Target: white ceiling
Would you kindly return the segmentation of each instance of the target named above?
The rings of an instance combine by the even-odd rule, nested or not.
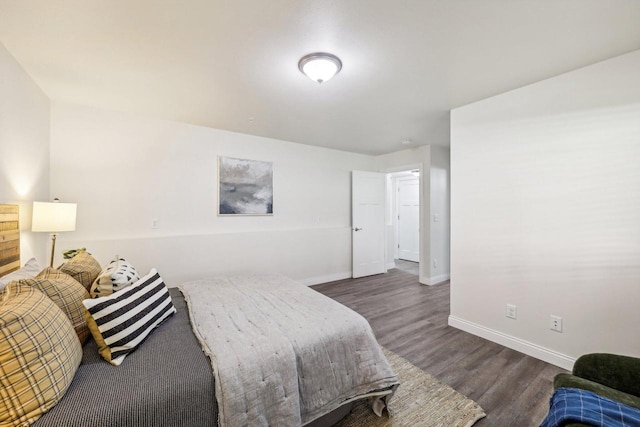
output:
[[[407,148],[399,142],[409,137],[414,145],[432,144],[449,145],[449,109],[640,48],[640,0],[153,0],[0,0],[0,40],[50,98],[308,144],[370,154],[380,154]],[[297,71],[298,58],[313,51],[328,51],[342,58],[343,69],[334,79],[319,86]]]

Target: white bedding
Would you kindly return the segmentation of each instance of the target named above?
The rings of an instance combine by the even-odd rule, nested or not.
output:
[[[399,383],[382,352],[367,321],[360,315],[329,298],[283,276],[270,275],[266,276],[236,276],[196,281],[179,286],[188,304],[194,331],[212,362],[219,412],[219,427],[244,426],[297,426],[304,425],[332,411],[348,401],[367,396],[383,396],[378,405],[390,398]]]

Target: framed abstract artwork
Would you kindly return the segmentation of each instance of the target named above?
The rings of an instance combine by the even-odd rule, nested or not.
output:
[[[268,162],[233,158],[218,156],[218,215],[224,216],[231,215],[273,215],[273,164]]]

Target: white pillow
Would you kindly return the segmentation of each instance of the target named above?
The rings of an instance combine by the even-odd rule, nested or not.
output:
[[[13,281],[18,281],[22,279],[29,279],[34,278],[42,271],[42,267],[40,266],[35,258],[32,258],[27,261],[23,267],[11,273],[0,278],[0,291],[9,283]]]
[[[110,262],[100,273],[93,283],[90,290],[90,294],[92,298],[104,297],[110,295],[135,283],[140,279],[138,272],[128,261],[116,255],[115,259]]]

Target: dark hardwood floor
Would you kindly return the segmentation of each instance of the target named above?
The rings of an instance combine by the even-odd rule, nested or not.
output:
[[[380,344],[400,355],[428,373],[479,403],[488,416],[474,425],[478,427],[539,426],[547,412],[553,377],[563,369],[454,328],[448,325],[450,287],[448,283],[432,286],[421,285],[415,275],[395,269],[386,274],[357,279],[349,279],[312,286],[318,291],[357,311],[369,321]]]

